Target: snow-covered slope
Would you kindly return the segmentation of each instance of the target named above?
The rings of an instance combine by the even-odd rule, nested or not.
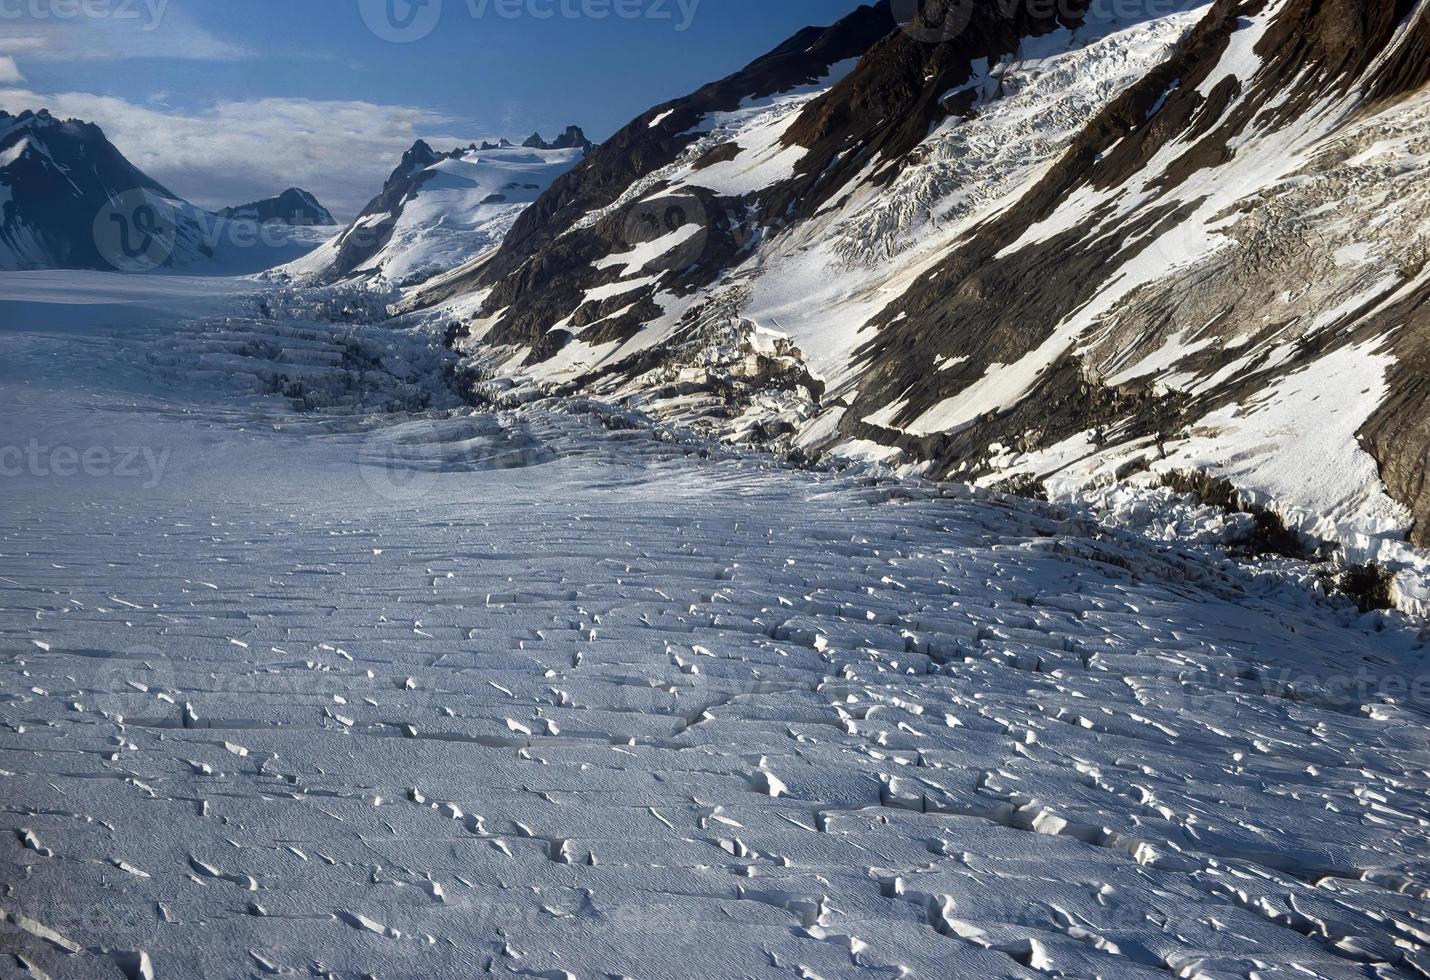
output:
[[[907,447],[922,439],[938,440],[943,469],[961,475],[1022,473],[1066,490],[1134,472],[1147,483],[1179,470],[1200,469],[1231,479],[1252,503],[1273,506],[1286,522],[1313,536],[1341,540],[1355,557],[1397,561],[1405,557],[1394,542],[1429,517],[1417,486],[1382,487],[1377,468],[1394,466],[1403,450],[1382,441],[1379,461],[1368,453],[1371,417],[1392,392],[1385,373],[1396,361],[1392,336],[1424,333],[1425,256],[1430,244],[1430,132],[1423,53],[1430,26],[1426,5],[1287,3],[1214,5],[1179,52],[1097,116],[1059,167],[1006,212],[983,224],[870,324],[880,337],[860,351],[863,376],[880,379],[851,400],[852,432]],[[893,352],[916,336],[933,356],[968,358],[930,380]]]
[[[807,32],[737,75],[642,115],[530,208],[490,262],[434,284],[421,301],[465,324],[461,344],[489,374],[601,395],[804,456],[846,456],[919,472],[1081,498],[1129,485],[1156,496],[1198,471],[1230,482],[1229,503],[1270,512],[1304,539],[1332,541],[1343,566],[1374,560],[1405,572],[1420,562],[1405,542],[1430,543],[1427,291],[1430,287],[1429,6],[1425,1],[1192,0],[1154,16],[1101,4],[1042,16],[1037,5],[973,6],[967,28],[950,36],[919,22],[898,26],[887,3],[863,9],[829,30]],[[1402,601],[1424,603],[1424,576],[1402,576]]]
[[[558,177],[580,163],[586,151],[583,144],[555,148],[515,147],[506,142],[466,147],[440,154],[420,140],[405,155],[378,195],[338,237],[279,273],[303,282],[330,282],[358,275],[404,286],[418,284],[495,248],[520,214]]]
[[[254,273],[294,259],[312,249],[322,238],[305,229],[287,229],[219,216],[190,204],[137,169],[106,138],[98,126],[74,120],[59,120],[44,110],[13,116],[0,110],[0,270],[61,268],[143,272],[179,269],[214,274]]]

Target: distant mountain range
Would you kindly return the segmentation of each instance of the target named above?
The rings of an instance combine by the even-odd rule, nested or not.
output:
[[[0,110],[0,269],[87,269],[145,272],[163,269],[194,269],[210,272],[241,273],[261,271],[310,251],[319,239],[287,226],[332,224],[332,217],[312,196],[294,189],[275,199],[213,214],[188,202],[139,170],[112,145],[98,126],[75,120],[60,120],[43,110],[12,115]]]
[[[357,277],[407,285],[422,283],[496,247],[521,212],[595,147],[578,126],[570,126],[552,142],[535,133],[520,147],[505,139],[439,152],[420,139],[405,154],[376,197],[351,224],[335,235],[322,232],[338,223],[313,194],[295,186],[274,197],[212,212],[191,204],[138,169],[92,123],[57,119],[44,109],[13,116],[0,110],[0,269],[90,269],[135,272],[182,269],[217,274],[279,270],[276,274],[311,284]]]

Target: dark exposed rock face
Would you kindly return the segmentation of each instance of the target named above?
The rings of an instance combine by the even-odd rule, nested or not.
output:
[[[1384,331],[1395,330],[1397,362],[1389,378],[1390,395],[1360,431],[1365,447],[1380,463],[1380,475],[1393,497],[1407,504],[1417,520],[1410,539],[1421,547],[1430,547],[1430,284],[1423,284],[1377,318]]]
[[[384,191],[402,180],[411,177],[442,159],[444,155],[436,152],[424,141],[419,139],[405,152],[398,165],[384,184]]]
[[[1033,225],[1046,218],[1081,185],[1114,188],[1138,173],[1157,148],[1184,136],[1190,126],[1205,127],[1210,118],[1194,88],[1216,65],[1235,20],[1234,4],[1222,3],[1216,6],[1173,60],[1158,68],[1093,119],[1059,163],[1003,216],[988,223],[946,257],[929,276],[891,304],[877,318],[878,334],[859,353],[870,379],[849,415],[860,419],[908,389],[916,392],[895,423],[913,421],[934,405],[977,382],[995,364],[1011,364],[1044,342],[1068,313],[1087,304],[1101,287],[1105,271],[1137,256],[1125,246],[1165,222],[1175,222],[1187,205],[1171,203],[1152,207],[1108,236],[1086,243],[1086,228],[1077,226],[1034,247],[1000,255]],[[1037,404],[984,418],[936,440],[932,455],[946,472],[971,472],[989,443],[1034,429],[1044,445],[1122,416],[1124,406],[1111,406],[1080,381],[1087,373],[1066,353],[1046,375]],[[953,369],[929,378],[914,348],[926,355],[968,358]],[[1142,124],[1174,79],[1184,80],[1149,125]],[[896,432],[881,433],[858,421],[848,423],[856,434],[890,439]],[[1205,147],[1191,150],[1187,156],[1206,157]]]
[[[338,224],[332,215],[309,193],[299,188],[290,188],[276,197],[236,207],[222,209],[218,213],[221,217],[238,220],[285,224],[292,226],[329,226]]]
[[[581,149],[588,154],[595,146],[587,137],[580,127],[571,125],[555,140],[549,142],[543,139],[539,133],[535,133],[523,143],[523,147],[546,150],[571,149]]]
[[[178,197],[139,170],[110,143],[99,126],[73,119],[59,120],[43,109],[38,112],[24,111],[17,116],[0,111],[0,186],[0,265],[23,268],[112,269],[95,240],[94,225],[97,217],[111,200],[131,192],[147,192],[168,200]]]
[[[931,126],[950,114],[945,98],[970,81],[975,59],[995,59],[1016,52],[1024,40],[1062,28],[1076,28],[1088,7],[1088,0],[1071,0],[1058,4],[972,4],[967,26],[950,38],[934,44],[921,40],[918,30],[894,30],[872,45],[852,73],[807,106],[785,135],[785,142],[811,148],[800,166],[800,177],[767,205],[771,214],[785,213],[790,202],[796,203],[796,217],[808,217],[843,190],[866,165],[878,158],[882,164],[870,180],[881,186],[899,170],[906,155],[927,137]],[[934,5],[921,6],[918,18],[925,18]],[[910,26],[921,27],[921,19]]]
[[[1049,338],[1064,319],[1093,300],[1122,266],[1139,258],[1137,240],[1188,218],[1198,202],[1177,193],[1181,184],[1198,172],[1233,158],[1235,142],[1256,127],[1287,125],[1321,99],[1351,90],[1387,45],[1406,15],[1388,3],[1366,5],[1349,0],[1295,0],[1279,9],[1257,47],[1264,66],[1243,93],[1235,77],[1223,78],[1204,97],[1197,88],[1215,73],[1237,23],[1262,13],[1267,3],[1218,0],[1178,53],[1093,119],[1061,162],[1008,212],[987,224],[877,318],[878,334],[860,353],[868,380],[849,415],[858,419],[906,391],[915,392],[898,421],[908,421],[980,379],[994,364],[1012,364]],[[1198,416],[1256,391],[1267,379],[1255,375],[1170,411],[1144,390],[1145,409],[1119,405],[1109,416],[1106,399],[1079,390],[1067,356],[1043,376],[1035,403],[976,421],[954,435],[941,437],[932,455],[947,472],[972,472],[989,443],[1015,441],[1034,422],[1043,444],[1122,418],[1126,439],[1169,432]],[[1081,188],[1116,189],[1134,182],[1157,153],[1184,146],[1157,181],[1157,193],[1104,237],[1089,237],[1087,224],[1009,254],[1006,250]],[[1375,82],[1378,96],[1390,99],[1396,86],[1425,84],[1423,74],[1386,66]],[[1141,321],[1155,325],[1174,313],[1176,294],[1164,291],[1139,311]],[[967,356],[957,369],[928,377],[914,350],[925,356]],[[1309,364],[1333,342],[1325,337],[1301,348],[1293,363]],[[1233,358],[1224,351],[1203,359],[1200,368],[1210,374]],[[856,421],[849,424],[857,435],[891,437]],[[1419,476],[1405,475],[1423,493],[1423,459]],[[1345,333],[1338,340],[1349,343],[1364,333]],[[1285,280],[1270,278],[1269,286],[1284,289]],[[1424,17],[1415,32],[1426,35]]]

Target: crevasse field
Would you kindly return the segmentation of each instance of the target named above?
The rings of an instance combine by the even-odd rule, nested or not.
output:
[[[638,426],[579,402],[486,413],[463,406],[443,381],[449,362],[429,335],[333,323],[257,282],[60,273],[10,276],[0,308],[0,928],[6,977],[794,976],[1344,978],[1425,976],[1430,967],[1430,754],[1425,647],[1406,621],[1319,603],[1277,567],[1254,572],[1205,550],[1176,550],[1039,504],[847,473],[805,473]]]

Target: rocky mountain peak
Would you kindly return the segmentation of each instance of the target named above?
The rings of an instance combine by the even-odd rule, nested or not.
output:
[[[562,134],[552,141],[546,141],[538,132],[532,134],[522,145],[526,148],[546,150],[555,150],[580,148],[587,154],[594,148],[594,144],[589,140],[579,126],[569,125]]]
[[[296,226],[328,226],[338,224],[330,212],[310,193],[298,187],[290,187],[278,196],[235,207],[222,209],[218,213],[220,217],[257,222],[261,224],[275,223]]]
[[[439,161],[441,157],[429,144],[422,139],[418,139],[413,144],[404,154],[399,164],[388,179],[385,186],[390,186]]]

